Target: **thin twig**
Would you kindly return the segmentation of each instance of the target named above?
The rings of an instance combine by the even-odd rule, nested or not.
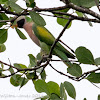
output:
[[[68,13],[56,11],[52,11],[53,14],[66,15],[72,17],[73,19],[74,20],[87,21],[98,23],[100,23],[100,20],[96,19],[94,19],[83,17],[76,16]]]
[[[72,20],[71,18],[70,18],[63,29],[59,35],[56,39],[52,46],[51,47],[49,55],[49,57],[50,59],[54,48],[56,45],[56,44],[59,40],[63,34],[66,29],[69,25]]]
[[[65,15],[72,17],[74,21],[75,20],[86,21],[97,23],[100,23],[100,20],[96,19],[94,19],[83,17],[76,16],[68,13],[60,12],[56,11],[53,11],[54,14]],[[47,16],[54,17],[58,18],[67,19],[67,20],[71,18],[61,16],[53,15],[45,14],[38,12],[39,14]]]
[[[61,74],[62,75],[66,76],[71,79],[74,80],[75,80],[75,77],[70,76],[61,72],[62,71],[59,71],[56,69],[49,63],[50,67],[56,71],[57,72]]]
[[[17,71],[13,73],[12,73],[9,75],[4,76],[0,76],[0,78],[6,78],[14,75],[19,72]]]
[[[99,19],[100,21],[100,15],[95,12],[91,10],[86,8],[80,7],[71,3],[69,3],[68,6],[68,8],[71,8],[77,11],[88,14]]]
[[[37,7],[32,10],[40,12],[42,11],[46,11],[50,12],[53,11],[66,9],[68,6],[69,5],[65,5],[65,6],[56,7],[50,8],[39,8]]]
[[[75,53],[73,49],[72,49],[61,40],[59,40],[59,41],[72,51],[74,53]]]
[[[33,68],[22,68],[24,69],[18,68],[8,64],[1,61],[0,62],[1,63],[8,66],[13,68],[19,71],[19,72],[22,71],[31,71],[36,70],[40,68],[44,67],[48,65],[48,62],[47,62],[44,64],[40,66],[37,66]]]
[[[76,60],[58,60],[52,59],[49,61],[57,61],[68,62],[79,62]]]

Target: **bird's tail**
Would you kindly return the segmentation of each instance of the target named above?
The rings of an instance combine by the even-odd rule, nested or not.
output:
[[[69,60],[65,53],[55,48],[53,52],[54,52],[54,54],[60,58],[69,68],[70,66],[71,68],[72,64]]]

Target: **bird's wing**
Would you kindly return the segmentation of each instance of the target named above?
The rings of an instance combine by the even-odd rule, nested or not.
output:
[[[33,29],[34,33],[38,38],[41,42],[43,42],[50,46],[52,46],[53,42],[54,44],[55,38],[54,37],[45,27],[36,25],[37,24],[33,24]],[[68,57],[73,58],[74,58],[74,55],[67,50],[58,42],[56,45],[56,48],[61,51],[65,53]]]
[[[39,26],[35,24],[33,24],[33,29],[34,33],[38,38],[40,41],[46,43],[48,45],[52,45],[55,40],[54,36],[44,27],[43,26]]]

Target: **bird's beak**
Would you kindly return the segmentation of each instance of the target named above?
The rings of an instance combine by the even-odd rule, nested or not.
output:
[[[19,27],[17,26],[19,25],[10,23],[10,27],[13,28],[13,29]]]

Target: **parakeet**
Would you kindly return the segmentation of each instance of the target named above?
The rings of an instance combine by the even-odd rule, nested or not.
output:
[[[20,28],[24,28],[25,30],[33,41],[33,42],[39,46],[44,53],[45,51],[45,55],[46,54],[50,53],[47,51],[50,51],[50,49],[55,40],[55,38],[44,26],[40,26],[36,24],[33,22],[27,22],[26,18],[25,16],[21,16],[17,18],[16,21],[18,27]],[[66,49],[58,42],[57,43],[54,49],[53,50],[53,55],[55,55],[59,57],[62,61],[65,61],[66,59],[66,62],[64,62],[68,67],[72,66],[72,63],[67,59],[70,58],[74,59],[75,58],[74,54],[70,52]]]

